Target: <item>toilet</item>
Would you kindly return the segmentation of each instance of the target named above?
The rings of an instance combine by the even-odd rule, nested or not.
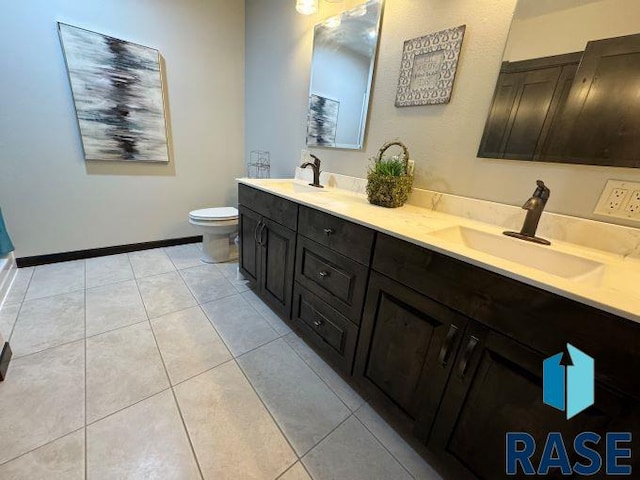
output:
[[[238,210],[233,207],[221,207],[217,208],[208,208],[191,211],[189,214],[189,222],[197,228],[203,234],[202,254],[201,261],[208,263],[216,263],[225,262],[230,260],[230,235],[237,233],[238,223]]]

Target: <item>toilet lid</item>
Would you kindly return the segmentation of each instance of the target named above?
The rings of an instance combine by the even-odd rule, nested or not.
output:
[[[238,210],[233,207],[219,207],[217,208],[208,208],[191,211],[189,215],[192,219],[197,220],[228,220],[237,219],[238,215]]]

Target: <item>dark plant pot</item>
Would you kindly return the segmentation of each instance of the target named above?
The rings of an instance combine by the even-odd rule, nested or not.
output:
[[[371,204],[377,205],[389,208],[396,208],[402,206],[406,202],[411,191],[413,180],[413,175],[393,176],[388,176],[382,175],[372,172],[368,173],[368,181],[366,189],[368,200]]]

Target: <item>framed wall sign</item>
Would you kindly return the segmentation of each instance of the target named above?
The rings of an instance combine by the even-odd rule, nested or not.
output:
[[[406,41],[404,45],[395,105],[399,107],[449,103],[451,96],[466,25],[462,25]]]

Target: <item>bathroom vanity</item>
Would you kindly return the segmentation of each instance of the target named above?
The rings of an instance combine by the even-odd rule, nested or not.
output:
[[[505,479],[505,432],[530,432],[541,445],[549,431],[560,432],[568,439],[580,432],[640,431],[640,301],[604,292],[597,306],[585,297],[597,299],[599,267],[578,261],[566,263],[571,271],[555,271],[556,280],[525,265],[520,269],[459,244],[462,229],[473,229],[462,220],[454,227],[451,220],[414,206],[388,210],[368,205],[362,195],[309,193],[292,181],[239,180],[241,249],[240,270],[255,286],[256,292],[353,385],[360,389],[387,418],[428,457],[447,479]],[[595,358],[596,404],[569,421],[564,413],[543,404],[542,398],[542,360],[563,351],[568,342]],[[640,456],[633,456],[634,471],[640,471]]]

